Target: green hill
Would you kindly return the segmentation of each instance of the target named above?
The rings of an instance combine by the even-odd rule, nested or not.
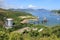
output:
[[[4,21],[4,17],[9,18],[13,18],[15,22],[16,21],[19,20],[20,22],[20,18],[17,17],[21,16],[25,16],[29,15],[27,16],[32,16],[32,14],[24,12],[18,11],[7,10],[5,9],[0,8],[0,22],[3,22]]]
[[[53,10],[51,11],[59,14],[60,14],[60,10]]]

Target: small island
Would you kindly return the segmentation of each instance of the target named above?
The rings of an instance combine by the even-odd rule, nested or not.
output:
[[[54,12],[56,15],[60,15],[60,10],[53,10],[50,12]]]

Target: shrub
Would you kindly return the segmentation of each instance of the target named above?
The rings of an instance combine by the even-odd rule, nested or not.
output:
[[[11,34],[10,32],[9,40],[20,40],[20,33],[12,32]]]
[[[5,31],[0,31],[0,40],[8,40],[9,38],[9,33],[3,32]]]
[[[30,34],[26,34],[26,33],[22,35],[23,40],[31,40],[31,38]]]

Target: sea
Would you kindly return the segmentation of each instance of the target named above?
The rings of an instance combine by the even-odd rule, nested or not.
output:
[[[37,17],[38,17],[38,22],[34,21],[36,22],[30,21],[30,23],[41,24],[48,26],[51,26],[60,25],[60,15],[56,13],[48,11],[42,11],[44,10],[40,11],[34,10],[36,11],[28,11],[28,12]],[[46,23],[42,23],[42,22],[45,17],[47,20],[47,22]]]

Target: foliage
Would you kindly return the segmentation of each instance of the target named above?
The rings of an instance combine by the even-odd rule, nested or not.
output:
[[[16,11],[8,10],[0,8],[0,25],[2,23],[3,26],[5,18],[13,18],[14,19],[14,23],[19,24],[19,22],[23,19],[17,18],[20,16],[28,16],[26,15],[32,16],[32,14],[26,12]]]
[[[32,36],[30,37],[37,37],[39,35],[38,31],[35,31],[31,30],[29,34]]]
[[[31,38],[30,34],[26,34],[26,33],[22,35],[23,40],[31,40]]]
[[[0,31],[0,40],[8,40],[9,38],[9,34],[3,31]]]
[[[26,24],[27,23],[23,24],[19,22],[23,20],[24,19],[17,18],[22,15],[23,16],[30,15],[32,15],[25,12],[14,11],[8,10],[0,9],[0,40],[60,40],[60,26],[48,27],[47,27],[43,25],[37,24],[38,25],[34,24],[28,24],[30,23]],[[12,28],[8,29],[7,29],[3,27],[4,21],[4,17],[11,18],[15,19],[14,20],[14,24],[15,24]],[[39,29],[34,31],[33,30],[29,31],[26,31],[26,30],[21,34],[18,32],[14,32],[19,29],[24,28],[24,27],[37,28]],[[43,28],[43,30],[39,32],[37,31],[40,29]],[[60,11],[58,12],[59,14],[60,12]],[[2,10],[4,11],[1,11]]]
[[[38,30],[33,31],[32,29],[31,31],[27,31],[25,30],[24,33],[20,34],[19,32],[15,32],[15,30],[11,29],[9,29],[14,31],[8,32],[9,30],[5,29],[6,28],[0,27],[0,40],[60,40],[59,38],[60,38],[60,34],[59,33],[60,33],[59,29],[60,30],[60,26],[55,26],[55,27],[44,27],[43,26],[41,27],[40,26],[36,28],[39,28],[40,27],[41,28],[43,27],[44,28],[43,31],[40,32],[38,32]],[[17,29],[19,29],[18,27]],[[16,28],[15,28],[16,29]]]
[[[60,10],[53,10],[51,11],[59,14],[60,14]]]
[[[9,40],[20,40],[20,33],[12,32],[11,34],[10,32]]]

